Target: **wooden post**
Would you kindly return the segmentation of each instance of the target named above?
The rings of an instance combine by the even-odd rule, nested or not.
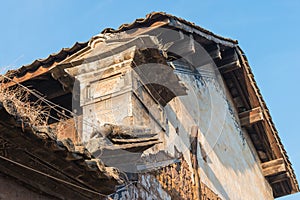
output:
[[[193,199],[200,200],[201,198],[201,186],[200,177],[198,171],[198,166],[197,152],[198,140],[198,126],[192,126],[190,139],[191,143],[191,147],[190,152],[192,167],[193,167],[194,181],[195,181],[194,190],[196,198]]]

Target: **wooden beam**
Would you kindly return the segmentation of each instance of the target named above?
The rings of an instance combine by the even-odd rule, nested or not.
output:
[[[119,145],[115,144],[110,146],[108,145],[104,147],[104,149],[111,150],[126,149],[142,147],[146,147],[151,148],[149,147],[163,142],[159,141],[148,141],[146,142],[137,143],[127,144],[121,144]]]
[[[198,141],[198,134],[199,136],[198,126],[192,126],[190,139],[191,145],[190,153],[192,164],[194,179],[194,188],[193,188],[195,195],[195,200],[200,200],[201,198],[201,182],[199,173],[198,168],[199,168],[197,156],[197,147],[199,142]]]
[[[239,57],[235,49],[236,48],[230,48],[223,51],[221,51],[221,55],[222,59],[217,63],[218,68],[221,73],[226,73],[239,69],[241,69],[241,64],[239,60]]]
[[[239,115],[241,126],[249,126],[260,121],[264,120],[263,114],[262,111],[263,110],[259,107],[253,109],[240,113],[239,114]]]
[[[239,61],[240,60],[236,60],[231,62],[218,67],[219,71],[224,74],[225,73],[226,73],[239,69],[241,69],[241,65]]]
[[[251,108],[248,96],[248,91],[243,88],[242,86],[243,82],[240,81],[235,72],[236,71],[232,71],[230,74],[230,75],[232,78],[234,85],[234,86],[238,91],[239,95],[241,98],[244,106],[243,107],[247,110],[251,109]]]
[[[275,176],[268,178],[268,182],[271,184],[274,184],[285,181],[289,179],[290,179],[290,177],[288,173],[286,171],[285,173],[277,175],[278,176]]]
[[[140,138],[128,138],[128,139],[114,138],[110,139],[115,143],[138,143],[152,141],[158,141],[159,138],[155,137],[147,137],[143,138],[144,137]]]
[[[261,164],[261,169],[262,167],[263,174],[265,177],[269,176],[273,176],[279,174],[287,172],[286,166],[285,165],[283,157],[278,159],[266,162]]]

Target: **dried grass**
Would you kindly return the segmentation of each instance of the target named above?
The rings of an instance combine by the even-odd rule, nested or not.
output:
[[[47,126],[48,119],[50,115],[50,111],[52,109],[46,106],[42,105],[42,100],[38,100],[34,102],[30,102],[29,99],[32,94],[27,90],[26,89],[19,86],[8,88],[7,88],[3,86],[3,82],[0,82],[0,100],[7,111],[10,114],[17,118],[23,120],[21,121],[29,123],[32,125],[37,127],[42,126]]]

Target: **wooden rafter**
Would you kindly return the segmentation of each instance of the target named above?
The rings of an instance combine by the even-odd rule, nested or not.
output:
[[[259,107],[246,111],[242,112],[239,115],[241,126],[249,126],[260,121],[264,120],[263,113],[262,114],[262,109]]]
[[[269,176],[273,176],[278,174],[285,173],[287,170],[284,161],[283,157],[278,159],[266,162],[261,164],[261,169],[262,167],[263,174],[265,177]]]

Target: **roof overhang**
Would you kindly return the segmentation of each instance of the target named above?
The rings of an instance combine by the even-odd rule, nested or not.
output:
[[[114,192],[116,186],[122,184],[116,173],[105,167],[99,159],[94,159],[86,149],[77,147],[69,140],[57,140],[54,134],[46,127],[34,127],[18,114],[14,115],[11,111],[14,110],[12,104],[4,102],[0,102],[0,171],[10,176],[15,178],[24,185],[42,193],[61,199],[106,199],[106,196]]]

